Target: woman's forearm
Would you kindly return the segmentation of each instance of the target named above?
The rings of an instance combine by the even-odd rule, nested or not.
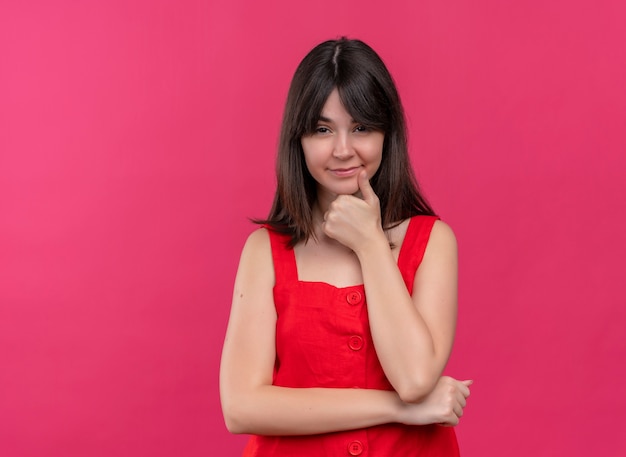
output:
[[[457,279],[456,244],[451,230],[441,223],[433,228],[430,241],[415,280],[413,295],[409,294],[403,279],[387,243],[383,238],[364,245],[357,253],[361,266],[367,299],[371,332],[378,357],[389,380],[404,401],[417,402],[433,389],[447,361],[453,343],[456,318],[456,283]]]
[[[232,432],[265,435],[308,435],[357,429],[389,423],[400,423],[408,425],[421,425],[434,424],[457,425],[465,407],[471,381],[461,381],[444,376],[437,380],[435,387],[420,403],[404,403],[395,391],[351,388],[342,389],[332,388],[289,388],[270,385],[258,387],[235,396],[233,390],[222,397],[222,403],[228,429]]]
[[[231,432],[266,435],[307,435],[356,429],[398,421],[402,407],[402,402],[394,391],[350,388],[345,389],[323,388],[291,388],[269,385],[257,387],[245,393],[240,392],[230,398],[223,398],[223,408],[227,427]]]
[[[430,332],[422,317],[414,305],[390,252],[385,252],[386,246],[382,246],[379,252],[367,252],[360,257],[368,305],[368,313],[372,336],[378,357],[387,377],[403,399],[407,401],[416,401],[422,395],[427,394],[440,374],[440,368],[436,362],[434,343]]]

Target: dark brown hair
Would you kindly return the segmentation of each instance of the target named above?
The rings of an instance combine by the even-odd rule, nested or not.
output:
[[[312,211],[317,195],[316,182],[307,170],[300,138],[315,131],[325,102],[333,89],[337,88],[341,100],[347,111],[357,123],[384,132],[384,140],[381,165],[375,175],[369,180],[380,201],[383,228],[388,228],[411,216],[435,214],[421,193],[409,162],[405,117],[395,84],[385,65],[373,49],[360,40],[342,38],[321,43],[309,52],[298,66],[291,82],[283,117],[276,167],[277,177],[277,189],[268,219],[254,222],[268,225],[271,229],[290,235],[292,246],[312,236],[314,232]]]

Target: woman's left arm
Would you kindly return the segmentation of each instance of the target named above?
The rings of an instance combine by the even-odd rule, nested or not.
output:
[[[423,259],[414,278],[413,295],[409,295],[400,272],[387,244],[378,243],[363,247],[357,254],[361,263],[367,299],[370,326],[376,351],[386,375],[402,399],[407,402],[418,402],[433,389],[448,360],[453,345],[457,314],[457,253],[456,240],[452,231],[444,222],[435,221]]]
[[[355,252],[360,262],[366,294],[370,327],[377,354],[387,378],[403,401],[413,403],[420,401],[433,390],[448,360],[453,345],[457,314],[457,248],[455,236],[449,226],[439,220],[435,222],[421,263],[414,278],[413,296],[409,294],[386,237],[380,225],[380,211],[377,197],[363,174],[359,179],[363,199],[343,195],[335,201],[326,215],[325,230],[327,235],[338,240]]]

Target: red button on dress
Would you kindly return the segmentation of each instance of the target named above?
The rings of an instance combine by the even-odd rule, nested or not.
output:
[[[355,440],[349,444],[348,449],[349,454],[353,456],[357,456],[361,454],[363,451],[363,446],[361,442],[357,440]]]
[[[349,338],[348,345],[352,350],[357,351],[363,348],[363,338],[357,335],[354,335]]]
[[[355,291],[348,293],[346,297],[347,302],[352,305],[356,305],[360,303],[362,301],[362,297],[360,293],[361,292]]]

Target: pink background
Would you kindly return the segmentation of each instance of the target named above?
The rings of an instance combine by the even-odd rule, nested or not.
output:
[[[380,53],[396,78],[409,119],[412,154],[421,182],[437,211],[455,228],[461,248],[460,325],[448,374],[476,379],[472,397],[458,434],[464,456],[626,456],[625,338],[626,310],[624,295],[626,160],[626,39],[624,2],[545,0],[514,2],[465,0],[409,2],[338,1],[298,2],[287,0],[268,2],[125,0],[89,2],[24,0],[0,4],[0,454],[7,457],[74,456],[238,456],[246,437],[229,436],[222,422],[217,387],[219,358],[239,251],[252,226],[245,217],[265,216],[273,193],[273,161],[281,113],[289,81],[298,62],[318,41],[343,35],[365,39]]]

